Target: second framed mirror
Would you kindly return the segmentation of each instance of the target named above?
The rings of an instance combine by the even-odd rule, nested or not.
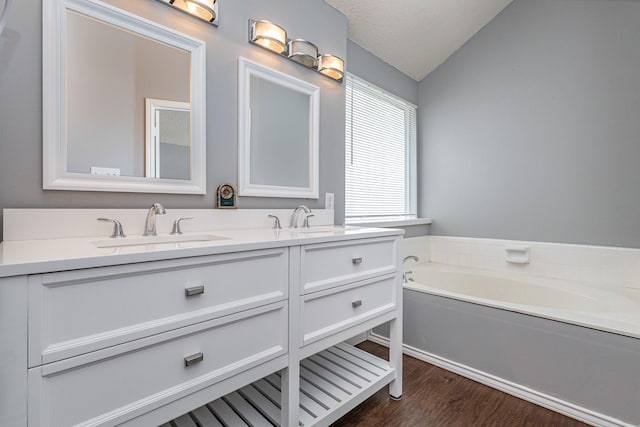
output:
[[[317,199],[319,194],[319,163],[318,159],[319,141],[319,87],[241,57],[239,61],[239,164],[238,169],[239,195],[246,196],[298,198]]]

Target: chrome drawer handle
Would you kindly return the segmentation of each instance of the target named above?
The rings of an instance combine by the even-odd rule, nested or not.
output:
[[[354,265],[358,265],[362,263],[363,259],[361,257],[359,258],[353,258],[352,260],[352,264]]]
[[[185,296],[189,297],[192,296],[199,295],[204,293],[204,285],[200,285],[202,286],[198,286],[187,288],[185,288]]]
[[[353,308],[357,308],[361,306],[362,304],[362,300],[356,300],[352,302],[352,306]]]
[[[184,363],[185,367],[188,367],[200,362],[203,361],[203,354],[204,353],[200,352],[193,355],[185,357],[184,359]]]

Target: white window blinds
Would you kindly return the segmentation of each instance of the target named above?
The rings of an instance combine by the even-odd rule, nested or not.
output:
[[[415,159],[416,129],[416,107],[402,99],[388,93],[352,75],[347,74],[346,83],[346,114],[345,175],[346,218],[352,222],[362,219],[373,218],[399,217],[410,218],[416,216]]]

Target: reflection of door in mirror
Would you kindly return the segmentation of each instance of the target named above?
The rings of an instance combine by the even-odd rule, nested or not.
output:
[[[67,81],[65,99],[67,118],[66,128],[67,172],[89,173],[92,167],[119,169],[122,176],[190,179],[190,141],[181,140],[181,148],[174,154],[187,157],[186,170],[183,162],[176,172],[166,168],[169,175],[145,175],[145,98],[169,99],[185,103],[189,109],[190,96],[191,56],[189,52],[106,23],[71,10],[67,10],[66,76]],[[190,121],[190,115],[183,112],[181,118]]]
[[[145,176],[154,178],[177,179],[190,180],[190,154],[191,136],[190,132],[191,116],[189,103],[146,98],[146,107],[145,168]]]

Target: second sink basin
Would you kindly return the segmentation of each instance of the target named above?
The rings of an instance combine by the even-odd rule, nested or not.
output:
[[[200,234],[196,235],[174,235],[148,236],[116,238],[91,242],[98,248],[107,248],[142,245],[159,244],[174,243],[201,242],[221,240],[225,240],[230,239],[227,237],[205,234]]]
[[[314,234],[331,233],[344,232],[344,227],[336,226],[316,226],[307,228],[302,227],[293,229],[289,229],[292,233],[296,233],[299,235],[307,235]]]

